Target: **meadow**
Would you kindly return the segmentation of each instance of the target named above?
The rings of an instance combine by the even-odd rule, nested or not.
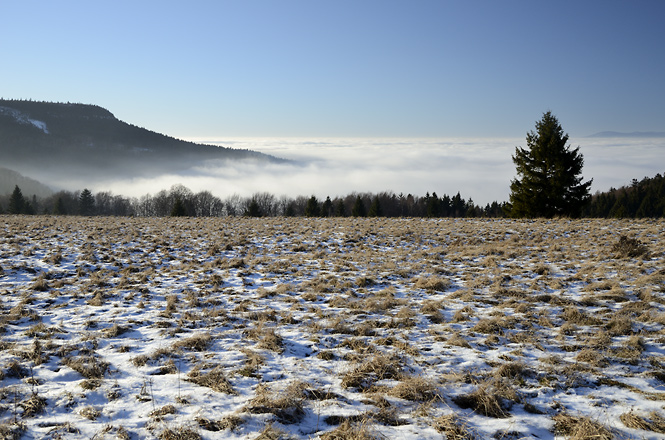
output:
[[[139,218],[0,216],[0,438],[162,439],[458,439],[665,439],[665,222],[661,220],[494,220],[472,219]]]

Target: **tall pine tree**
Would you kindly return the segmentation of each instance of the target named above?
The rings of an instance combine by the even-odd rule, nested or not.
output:
[[[175,201],[170,213],[171,217],[183,217],[187,216],[187,213],[186,208],[180,197],[176,197]]]
[[[375,196],[368,212],[368,216],[371,217],[379,217],[383,216],[383,212],[381,206],[378,196]]]
[[[90,190],[86,188],[80,193],[78,202],[79,206],[79,214],[83,216],[91,216],[95,214],[95,199]]]
[[[364,204],[362,198],[358,195],[352,209],[352,216],[355,217],[365,217],[366,215],[366,209]]]
[[[309,200],[308,198],[307,204],[306,204],[304,213],[306,217],[318,217],[320,214],[320,209],[319,204],[317,199],[313,194]]]
[[[548,110],[536,124],[536,132],[530,131],[526,137],[527,149],[516,147],[515,155],[511,157],[516,166],[518,177],[511,182],[510,213],[511,217],[541,217],[550,218],[556,216],[579,217],[584,206],[590,200],[589,189],[593,180],[582,183],[581,173],[583,165],[583,157],[577,148],[572,150],[566,145],[569,137],[564,132],[556,117]]]
[[[8,213],[13,214],[21,214],[25,212],[25,208],[26,202],[20,189],[17,184],[14,190],[11,195],[9,200]]]

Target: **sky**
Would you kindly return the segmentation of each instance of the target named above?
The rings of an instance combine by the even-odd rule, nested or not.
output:
[[[592,191],[602,191],[665,171],[665,139],[602,139],[585,137],[600,132],[665,132],[665,0],[560,0],[553,2],[526,0],[270,0],[158,1],[0,0],[0,55],[0,97],[101,105],[123,121],[174,137],[260,151],[293,160],[295,164],[273,167],[209,165],[183,174],[143,180],[86,182],[71,176],[50,176],[47,183],[65,189],[89,188],[136,196],[182,183],[197,191],[207,189],[219,196],[267,191],[280,195],[346,195],[352,191],[457,194],[481,204],[508,200],[510,180],[516,175],[511,156],[546,111],[552,111],[585,158],[584,179],[594,179]]]
[[[97,104],[113,112],[121,120],[175,137],[219,139],[232,136],[269,137],[523,137],[545,111],[551,110],[572,138],[602,131],[665,131],[665,26],[665,2],[658,0],[614,1],[446,0],[340,0],[144,1],[0,0],[2,68],[0,72],[0,97]]]

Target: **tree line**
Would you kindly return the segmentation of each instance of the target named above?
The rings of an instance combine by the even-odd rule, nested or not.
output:
[[[398,194],[392,192],[370,193],[353,193],[332,198],[319,199],[315,196],[279,197],[267,192],[259,192],[247,197],[234,194],[222,199],[207,191],[194,192],[183,185],[177,184],[168,189],[138,197],[127,197],[104,191],[93,193],[87,189],[79,191],[60,191],[47,197],[24,196],[17,185],[11,195],[0,196],[0,214],[110,216],[167,217],[172,216],[209,217],[238,216],[265,217],[392,217],[454,218],[469,217],[499,218],[510,217],[510,204],[493,202],[483,207],[475,204],[472,199],[465,199],[458,193],[454,196],[438,196],[435,192],[421,196]],[[658,173],[654,178],[634,179],[629,185],[603,192],[596,192],[582,211],[581,216],[589,218],[652,218],[665,217],[665,177]]]
[[[617,189],[612,188],[606,192],[594,194],[583,215],[590,217],[633,218],[653,218],[665,216],[665,177],[659,174],[652,178],[646,177],[639,181],[634,178],[629,186],[623,186]]]
[[[162,190],[153,195],[149,194],[139,197],[127,197],[104,191],[93,194],[88,188],[78,191],[60,191],[43,199],[33,195],[26,198],[17,185],[11,195],[0,196],[0,213],[29,215],[34,214],[100,216],[130,216],[153,217],[181,216],[202,217],[242,216],[261,217],[473,217],[503,217],[505,204],[494,202],[483,207],[475,204],[472,199],[465,199],[458,193],[454,196],[444,195],[440,197],[435,192],[421,196],[398,194],[392,192],[370,193],[352,193],[347,195],[320,199],[315,196],[278,197],[268,192],[259,192],[247,197],[234,194],[222,199],[207,191],[194,192],[184,185],[176,184],[168,190]]]

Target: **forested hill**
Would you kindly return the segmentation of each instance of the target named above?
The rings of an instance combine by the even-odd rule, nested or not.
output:
[[[28,196],[34,195],[38,197],[43,198],[51,195],[53,192],[50,188],[40,182],[20,174],[15,171],[0,167],[0,194],[9,194],[14,190],[15,186],[19,186],[22,191]]]
[[[617,189],[612,188],[608,191],[594,194],[583,215],[589,217],[633,218],[658,217],[665,217],[665,176],[658,174],[652,178],[645,177],[640,182],[635,178],[629,186],[623,186]]]
[[[115,118],[111,112],[98,106],[92,105],[27,101],[23,100],[0,100],[0,156],[4,167],[22,170],[45,167],[49,168],[60,167],[65,171],[113,170],[124,174],[143,175],[152,171],[164,172],[187,168],[203,160],[211,159],[234,160],[249,159],[270,162],[279,159],[253,151],[198,144],[177,139],[126,123]]]

